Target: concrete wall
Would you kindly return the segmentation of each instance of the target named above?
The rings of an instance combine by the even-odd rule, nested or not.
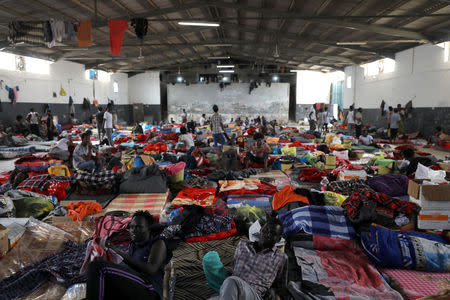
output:
[[[160,84],[159,71],[152,71],[154,72],[149,72],[138,74],[134,76],[130,77],[128,83],[129,87],[128,91],[129,95],[130,104],[137,103],[142,103],[145,105],[160,105]]]
[[[363,68],[359,66],[350,66],[345,69],[346,80],[343,93],[344,107],[348,108],[352,103],[364,109],[365,124],[371,124],[386,128],[387,121],[385,117],[381,117],[380,106],[382,99],[390,106],[396,107],[398,103],[404,106],[408,101],[412,100],[414,110],[412,115],[406,121],[406,128],[407,132],[421,131],[423,136],[427,136],[433,132],[434,126],[441,125],[448,131],[450,130],[450,62],[444,62],[444,49],[434,45],[422,45],[396,54],[396,64],[394,72],[365,78]],[[347,79],[351,75],[351,88],[347,88]]]

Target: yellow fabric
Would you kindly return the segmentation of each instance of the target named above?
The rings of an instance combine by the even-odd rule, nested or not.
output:
[[[325,143],[327,144],[331,144],[332,141],[334,137],[340,138],[340,135],[336,135],[330,134],[332,135],[327,135],[325,139]]]
[[[70,177],[70,172],[67,166],[63,165],[59,165],[57,166],[53,166],[48,168],[48,173],[51,175],[65,176]]]
[[[336,193],[329,191],[325,191],[324,194],[324,200],[326,205],[328,205],[341,206],[343,202],[347,199],[348,196],[346,196]]]
[[[296,156],[296,147],[290,147],[286,146],[282,148],[281,151],[283,155],[292,156]]]

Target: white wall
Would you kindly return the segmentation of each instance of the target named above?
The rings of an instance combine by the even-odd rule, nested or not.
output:
[[[330,97],[330,89],[332,82],[336,82],[340,80],[343,80],[344,74],[340,72],[325,73],[313,71],[297,71],[296,98],[296,104],[330,103],[331,98]]]
[[[160,84],[159,71],[148,72],[139,74],[128,78],[128,89],[129,103],[141,103],[149,105],[160,105]]]
[[[413,100],[413,107],[450,107],[450,62],[444,62],[444,49],[434,45],[423,45],[400,52],[396,54],[396,64],[394,73],[381,74],[375,77],[364,77],[364,69],[359,66],[350,66],[345,69],[346,78],[352,75],[352,87],[348,89],[345,81],[343,94],[344,102],[344,107],[347,108],[354,102],[356,107],[369,108],[379,108],[383,99],[388,105],[396,107],[398,103],[404,106],[409,100]]]
[[[76,104],[82,104],[84,96],[93,101],[93,91],[92,80],[87,80],[84,75],[85,69],[84,65],[66,61],[59,61],[50,65],[50,73],[47,75],[35,74],[27,72],[0,70],[0,80],[4,80],[4,85],[13,86],[19,86],[18,98],[18,102],[41,103],[68,103],[69,96],[72,96]],[[95,81],[95,95],[100,104],[106,104],[108,97],[114,100],[115,104],[128,104],[128,78],[127,74],[121,73],[111,74],[109,82]],[[4,88],[0,90],[0,99],[3,101],[8,101],[7,91]],[[113,82],[117,80],[119,87],[119,93],[113,93]],[[61,84],[68,96],[59,96]],[[57,97],[53,97],[53,92],[56,92]]]

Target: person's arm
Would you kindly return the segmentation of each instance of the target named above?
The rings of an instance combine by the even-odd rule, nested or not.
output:
[[[118,254],[123,258],[125,263],[133,269],[139,272],[145,273],[151,275],[155,275],[163,263],[167,256],[167,249],[165,244],[163,240],[157,240],[152,246],[150,252],[149,257],[147,262],[143,262],[136,259],[130,256],[126,253],[121,251],[118,249],[108,241],[106,242],[106,246],[114,251]]]
[[[90,161],[92,157],[92,145],[93,144],[89,143],[88,148],[88,154],[84,155],[82,155],[82,158],[86,161]]]

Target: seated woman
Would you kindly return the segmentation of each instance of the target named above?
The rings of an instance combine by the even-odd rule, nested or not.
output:
[[[249,148],[246,154],[245,160],[246,164],[246,170],[249,166],[251,161],[257,164],[264,164],[264,169],[267,170],[268,168],[268,156],[271,151],[270,147],[266,144],[268,143],[263,142],[264,136],[263,134],[259,133],[255,133],[253,137],[255,141]]]
[[[123,263],[119,265],[109,262],[97,260],[90,263],[88,267],[88,273],[86,297],[87,300],[96,299],[163,299],[163,281],[165,265],[171,260],[172,254],[165,239],[153,236],[151,228],[155,221],[150,213],[142,211],[138,211],[134,214],[129,226],[131,242],[127,253],[120,251],[107,240],[105,245],[123,257]]]

